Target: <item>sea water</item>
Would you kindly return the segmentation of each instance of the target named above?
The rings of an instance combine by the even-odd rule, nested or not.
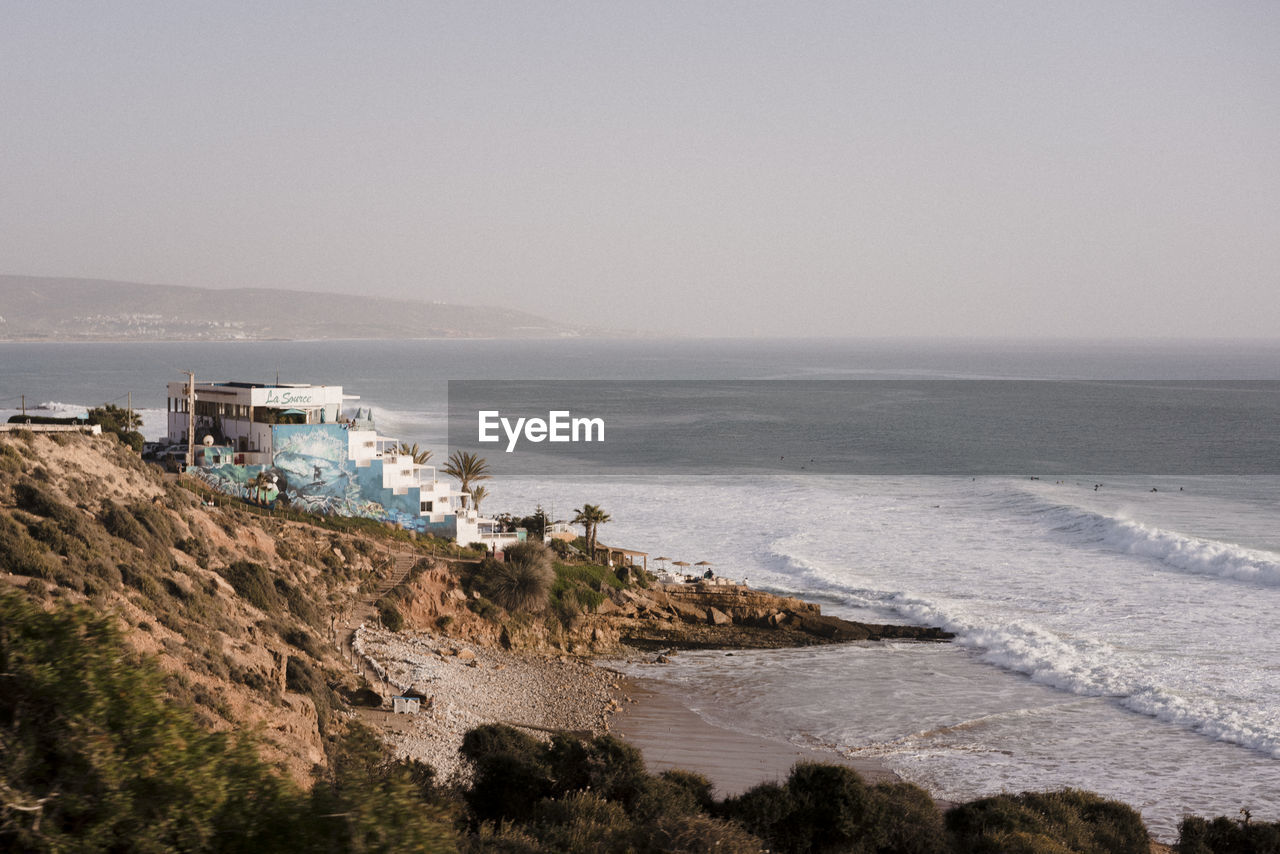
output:
[[[1169,839],[1184,814],[1233,815],[1245,807],[1260,819],[1280,817],[1280,476],[1076,476],[1069,478],[785,475],[687,477],[667,471],[650,475],[494,481],[485,510],[527,513],[538,502],[556,519],[584,503],[602,504],[614,519],[600,531],[605,541],[692,563],[708,559],[719,574],[819,602],[827,613],[873,621],[939,625],[957,634],[950,644],[872,643],[780,651],[681,653],[666,665],[632,664],[632,673],[668,682],[707,721],[770,737],[875,758],[940,797],[958,801],[996,792],[1077,786],[1123,800],[1140,809],[1154,833]],[[564,342],[309,342],[113,345],[0,344],[0,405],[16,409],[15,395],[68,411],[133,394],[149,435],[163,432],[164,385],[195,369],[198,379],[275,379],[341,384],[373,407],[380,432],[445,452],[444,380],[478,378],[835,379],[1280,379],[1280,349],[1264,346],[1006,345],[810,342]]]

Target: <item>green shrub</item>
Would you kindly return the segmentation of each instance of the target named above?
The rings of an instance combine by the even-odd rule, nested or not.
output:
[[[274,585],[276,590],[283,598],[292,614],[300,620],[310,626],[317,627],[321,625],[322,619],[320,612],[315,604],[300,587],[294,585],[281,578],[275,578]]]
[[[264,612],[279,611],[280,602],[269,572],[263,565],[241,559],[217,570],[240,596]]]
[[[1084,854],[1147,854],[1149,846],[1147,833],[1140,816],[1130,807],[1089,792],[1063,788],[1058,791],[1012,795],[1004,794],[963,804],[948,811],[945,818],[947,828],[960,849],[978,854],[1002,852],[1045,852],[1068,851]]]
[[[1179,824],[1179,839],[1176,849],[1179,854],[1275,854],[1280,851],[1280,823],[1256,822],[1248,819],[1236,820],[1225,817],[1219,817],[1209,820],[1199,817],[1188,817]]]
[[[329,756],[331,775],[312,789],[310,803],[300,824],[306,823],[290,848],[294,852],[423,852],[429,854],[457,850],[447,806],[424,801],[420,775],[414,767],[401,762],[388,762],[381,739],[370,728],[350,722],[346,735],[336,743]]]
[[[138,430],[143,423],[139,414],[112,404],[106,405],[88,410],[88,423],[101,425],[104,434],[114,434],[121,442],[135,451],[141,451],[145,439]]]
[[[930,795],[918,786],[904,782],[876,784],[872,789],[876,805],[878,835],[881,840],[878,851],[882,854],[944,854],[951,850],[943,817]]]
[[[69,552],[67,539],[60,527],[50,519],[41,519],[26,526],[29,535],[35,540],[44,544],[52,551],[61,555],[65,555]]]
[[[40,516],[55,518],[65,509],[69,509],[62,501],[55,496],[49,488],[30,479],[24,479],[14,485],[14,496],[16,505],[22,509]]]
[[[99,518],[104,528],[113,536],[124,540],[140,548],[145,548],[153,542],[147,531],[139,521],[125,508],[109,500],[104,500],[102,511]]]
[[[469,599],[467,603],[468,609],[479,616],[487,620],[497,620],[501,615],[501,611],[499,607],[485,597],[482,596],[478,598]]]
[[[176,543],[177,539],[176,533],[171,516],[162,503],[139,501],[130,505],[128,509],[134,517],[153,538],[159,544],[166,548]]]
[[[206,547],[204,541],[194,536],[179,539],[175,544],[178,549],[190,555],[195,559],[197,566],[203,569],[207,569],[209,564],[209,555]]]
[[[145,568],[130,564],[121,563],[119,568],[124,584],[140,592],[153,604],[158,604],[165,599],[166,595],[158,580]]]
[[[235,666],[230,669],[229,675],[232,680],[244,685],[254,691],[260,693],[269,693],[269,682],[258,669],[240,666]]]
[[[60,561],[43,545],[31,537],[29,533],[6,515],[0,515],[0,569],[14,574],[36,578],[51,579],[60,567]]]
[[[760,854],[766,850],[762,841],[735,823],[719,819],[700,813],[662,813],[642,831],[646,833],[649,850],[665,852],[697,852],[701,854]]]
[[[842,851],[887,854],[940,854],[949,850],[941,819],[926,792],[907,784],[867,786],[852,768],[838,765],[802,762],[795,765],[784,785],[765,783],[723,803],[719,811],[765,841],[776,852]]]
[[[512,612],[538,613],[546,607],[549,590],[555,577],[550,550],[541,544],[530,542],[511,546],[504,552],[504,562],[488,557],[476,568],[472,583],[485,597]]]
[[[562,854],[593,854],[608,852],[627,854],[637,849],[637,830],[624,808],[594,792],[576,791],[554,800],[548,799],[538,803],[529,829],[538,840],[542,851],[564,852]]]
[[[289,656],[285,666],[286,674],[286,686],[289,691],[302,694],[312,694],[327,687],[322,677],[305,659],[295,656]]]
[[[285,630],[281,635],[283,640],[301,651],[306,653],[313,658],[318,659],[322,656],[322,651],[314,636],[302,629],[294,628]]]
[[[390,597],[382,597],[377,604],[377,612],[384,628],[390,631],[397,632],[404,628],[405,620],[394,599]]]
[[[123,576],[118,566],[105,560],[97,559],[88,564],[87,571],[94,576],[103,580],[109,587],[117,588],[123,584]]]
[[[533,816],[535,806],[552,792],[552,778],[543,745],[530,736],[511,727],[492,723],[466,732],[460,752],[470,762],[473,772],[473,784],[464,796],[472,814],[478,821],[527,820]]]
[[[190,716],[165,701],[161,676],[153,666],[138,661],[109,620],[79,608],[64,608],[48,613],[10,593],[0,594],[0,660],[5,661],[6,689],[0,692],[0,720],[5,721],[5,750],[0,759],[0,775],[8,802],[33,803],[46,798],[41,812],[8,814],[0,835],[5,850],[280,850],[294,824],[292,814],[301,805],[298,795],[257,758],[249,741],[201,731]]]
[[[20,460],[10,446],[6,445],[0,445],[0,473],[11,474],[18,474],[22,469],[22,465]]]

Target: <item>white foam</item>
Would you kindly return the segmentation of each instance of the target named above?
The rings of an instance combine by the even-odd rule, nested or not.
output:
[[[1154,559],[1167,568],[1193,574],[1234,579],[1269,586],[1280,586],[1280,555],[1222,542],[1199,538],[1151,526],[1129,519],[1114,517],[1082,510],[1063,509],[1064,520],[1058,530],[1091,539],[1103,546],[1124,553]]]
[[[134,410],[142,419],[141,432],[146,440],[153,441],[160,439],[167,433],[167,410],[155,408],[139,408]],[[67,403],[56,401],[47,401],[26,409],[27,414],[45,417],[67,418],[86,415],[90,407],[84,405]],[[21,414],[21,409],[0,409],[0,422],[7,422],[11,416]]]
[[[1166,682],[1170,668],[1177,672],[1176,664],[1136,655],[1090,635],[1082,628],[1069,635],[1031,620],[1008,618],[1008,612],[990,608],[979,614],[953,598],[923,595],[906,590],[877,590],[844,583],[838,577],[844,573],[826,566],[821,560],[786,551],[795,544],[790,537],[775,542],[775,552],[791,564],[804,581],[799,588],[818,589],[855,607],[886,609],[915,624],[937,626],[956,634],[955,644],[972,650],[984,662],[1026,676],[1040,684],[1083,697],[1107,697],[1136,712],[1187,728],[1210,738],[1246,747],[1280,759],[1280,720],[1264,709],[1247,710],[1238,704],[1217,702],[1209,695],[1186,696],[1183,685]]]

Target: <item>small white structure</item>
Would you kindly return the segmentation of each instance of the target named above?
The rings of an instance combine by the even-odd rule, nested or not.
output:
[[[395,696],[392,698],[393,708],[393,713],[398,714],[415,714],[419,712],[421,703],[420,698],[413,696]]]

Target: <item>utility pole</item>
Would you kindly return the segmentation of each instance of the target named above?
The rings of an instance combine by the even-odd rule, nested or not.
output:
[[[194,372],[185,371],[189,379],[187,392],[188,412],[188,449],[186,457],[186,466],[194,466],[195,405],[195,393]]]
[[[132,419],[133,415],[131,399],[131,390],[128,394],[127,411],[126,432],[133,431]]]
[[[25,420],[26,415],[25,402],[25,394],[21,395],[22,401],[21,400],[22,415]]]

